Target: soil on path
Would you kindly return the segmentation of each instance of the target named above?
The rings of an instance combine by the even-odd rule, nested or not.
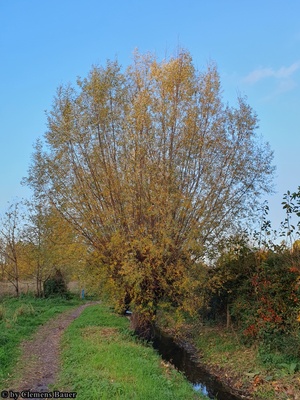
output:
[[[24,341],[22,344],[22,356],[18,364],[16,373],[20,376],[11,383],[12,391],[23,392],[21,391],[44,392],[49,391],[48,386],[54,383],[59,369],[59,357],[60,339],[63,332],[70,324],[74,320],[80,315],[85,308],[91,305],[97,304],[99,302],[91,302],[80,306],[76,309],[70,310],[61,314],[56,318],[49,321],[44,325],[40,327],[31,340]]]

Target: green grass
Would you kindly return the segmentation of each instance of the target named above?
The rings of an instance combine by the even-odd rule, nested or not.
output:
[[[20,342],[25,339],[29,338],[36,330],[39,326],[58,314],[79,304],[80,301],[76,299],[71,300],[67,300],[60,298],[42,299],[38,299],[32,296],[26,295],[19,298],[11,297],[4,297],[0,299],[0,387],[4,386],[4,382],[8,379],[20,355]]]
[[[55,385],[54,389],[64,391],[77,391],[79,400],[131,399],[150,400],[158,399],[183,400],[207,398],[195,392],[185,378],[171,366],[163,362],[156,352],[149,346],[145,345],[134,337],[128,327],[128,320],[112,313],[108,307],[102,304],[86,308],[79,318],[72,323],[66,331],[63,338],[62,368],[59,379]]]
[[[264,353],[259,347],[255,346],[248,347],[239,342],[238,338],[233,331],[221,327],[203,326],[201,330],[196,333],[194,339],[195,344],[201,353],[203,362],[212,367],[216,367],[219,375],[232,377],[231,386],[240,390],[243,388],[252,393],[255,398],[273,400],[286,400],[294,398],[293,396],[300,391],[300,373],[297,363],[281,354],[276,354],[264,349]]]

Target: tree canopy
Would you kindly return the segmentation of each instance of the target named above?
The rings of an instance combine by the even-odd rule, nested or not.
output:
[[[186,51],[182,51],[167,60],[159,61],[152,55],[135,53],[132,64],[124,71],[117,61],[108,61],[104,67],[93,67],[86,78],[78,80],[76,88],[70,85],[59,87],[51,110],[48,114],[48,130],[45,134],[46,149],[42,155],[39,147],[39,160],[29,172],[28,182],[34,189],[36,182],[42,182],[44,194],[57,209],[85,238],[91,247],[98,255],[99,264],[104,270],[107,281],[111,281],[120,298],[127,297],[134,308],[151,319],[160,300],[181,301],[191,265],[202,258],[211,247],[253,214],[260,195],[270,190],[273,171],[272,154],[268,145],[257,136],[257,116],[244,97],[238,97],[236,106],[231,107],[223,102],[219,75],[215,65],[210,63],[205,71],[195,69],[191,55]]]

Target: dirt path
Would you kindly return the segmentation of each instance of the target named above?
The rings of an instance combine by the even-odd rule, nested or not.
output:
[[[22,343],[22,355],[17,367],[16,373],[20,376],[12,382],[11,387],[13,391],[22,392],[22,391],[43,392],[48,392],[48,385],[54,384],[59,368],[59,355],[60,339],[63,332],[70,324],[74,320],[80,315],[85,308],[91,305],[97,304],[99,302],[91,302],[80,306],[77,308],[63,313],[54,319],[50,320],[46,324],[39,328],[32,339]]]

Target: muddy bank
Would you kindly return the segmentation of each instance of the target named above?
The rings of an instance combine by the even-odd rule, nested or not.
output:
[[[200,391],[210,398],[214,398],[218,400],[249,400],[254,398],[249,389],[250,385],[244,384],[241,388],[241,376],[236,376],[223,368],[217,367],[204,362],[200,352],[193,343],[191,338],[183,337],[178,338],[172,330],[164,331],[155,327],[155,337],[153,341],[153,346],[161,355],[164,359],[172,364],[179,370],[185,374],[187,378],[193,385],[195,389]]]

